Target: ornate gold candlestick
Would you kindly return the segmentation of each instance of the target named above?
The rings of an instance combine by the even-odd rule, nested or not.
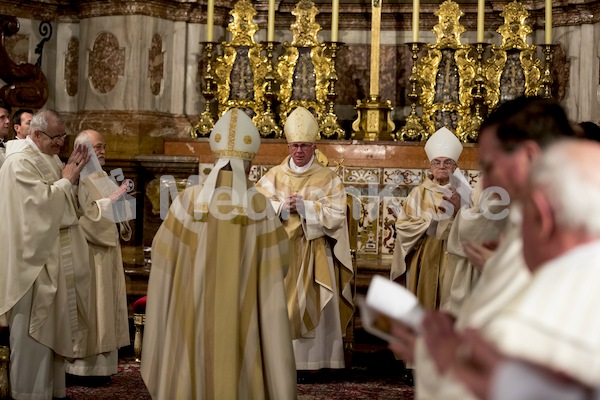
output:
[[[335,86],[338,80],[336,68],[336,63],[337,53],[339,49],[343,44],[342,42],[327,41],[325,45],[328,51],[328,55],[330,70],[328,77],[328,89],[327,93],[328,105],[328,110],[321,118],[320,124],[321,128],[320,136],[329,139],[345,139],[345,131],[339,126],[337,116],[334,110],[335,101],[337,97]]]
[[[209,136],[215,122],[211,110],[211,103],[215,96],[216,90],[216,82],[213,73],[213,68],[212,63],[214,58],[214,54],[213,52],[217,42],[200,42],[203,46],[203,50],[206,54],[207,62],[206,70],[204,75],[205,85],[202,91],[203,96],[205,99],[205,109],[200,115],[198,123],[191,128],[191,135],[193,138],[200,137],[205,137]]]
[[[474,107],[474,113],[469,125],[469,129],[464,132],[460,138],[464,142],[472,142],[476,141],[481,124],[483,121],[485,116],[484,107],[485,99],[486,101],[487,90],[485,86],[484,65],[483,55],[488,45],[487,43],[476,43],[473,45],[476,53],[476,63],[477,67],[474,81],[474,85],[471,91]]]
[[[413,62],[410,76],[409,77],[410,91],[407,96],[411,104],[411,111],[409,115],[406,119],[406,123],[401,130],[399,139],[413,141],[426,139],[427,135],[421,123],[421,120],[416,111],[419,99],[419,95],[417,87],[419,79],[417,72],[417,66],[418,54],[424,43],[418,42],[407,43],[412,53],[412,60]]]
[[[550,68],[552,64],[553,53],[554,53],[555,44],[543,44],[542,47],[542,51],[544,55],[544,69],[543,74],[541,78],[541,92],[542,97],[547,98],[552,98],[552,94],[551,92],[553,80],[552,73]]]
[[[274,100],[276,97],[274,90],[274,84],[276,81],[276,77],[273,68],[273,55],[275,47],[280,42],[271,41],[261,42],[261,46],[264,48],[266,55],[264,61],[266,63],[265,86],[264,92],[266,108],[264,112],[255,117],[255,123],[262,137],[268,137],[283,138],[283,131],[275,121],[275,116],[272,109]]]

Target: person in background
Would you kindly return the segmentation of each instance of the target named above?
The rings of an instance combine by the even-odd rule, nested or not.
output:
[[[478,138],[478,154],[485,187],[505,192],[501,204],[510,204],[508,222],[502,239],[492,252],[481,243],[471,242],[465,243],[464,250],[471,263],[483,271],[477,284],[455,317],[442,313],[431,313],[447,322],[455,332],[460,333],[469,328],[481,328],[487,326],[527,286],[531,278],[522,256],[521,221],[522,217],[521,202],[527,190],[529,173],[532,162],[537,159],[543,150],[556,141],[573,135],[573,131],[564,111],[558,103],[537,97],[522,97],[502,104],[488,116],[481,126]],[[464,400],[474,398],[468,389],[445,368],[438,365],[455,356],[452,346],[442,346],[433,350],[427,347],[423,337],[427,332],[417,335],[398,325],[392,330],[399,341],[389,345],[394,352],[408,358],[414,357],[416,370],[415,385],[417,399],[433,399]]]
[[[4,162],[6,151],[6,142],[9,131],[9,126],[11,110],[10,106],[4,102],[0,100],[0,168]]]
[[[290,242],[291,266],[285,282],[289,317],[291,321],[295,359],[300,383],[316,377],[315,371],[326,368],[335,369],[345,368],[343,338],[353,313],[353,299],[350,284],[353,272],[346,217],[347,203],[345,187],[338,175],[318,162],[315,152],[315,142],[318,136],[319,126],[313,115],[306,108],[298,107],[289,115],[284,127],[290,154],[281,164],[270,169],[256,184],[256,188],[269,199],[287,232]]]
[[[289,262],[287,252],[288,242],[286,234],[267,199],[255,190],[247,178],[253,158],[260,146],[260,136],[256,127],[244,112],[234,108],[226,112],[215,124],[209,139],[211,149],[216,158],[213,168],[202,184],[188,188],[175,199],[152,244],[152,267],[148,284],[145,327],[141,361],[141,374],[153,399],[296,399],[296,387],[293,350],[285,299],[284,278]]]
[[[84,352],[93,355],[67,362],[66,372],[86,379],[80,379],[81,383],[94,385],[108,382],[111,375],[118,373],[118,349],[130,345],[129,326],[125,278],[121,252],[120,239],[129,240],[131,236],[131,228],[126,220],[117,222],[114,217],[113,206],[127,190],[129,182],[125,182],[119,187],[110,180],[106,172],[101,169],[81,177],[78,187],[78,200],[84,214],[78,219],[85,234],[89,249],[89,261],[92,268],[92,276],[90,296],[89,333]],[[75,146],[88,144],[100,167],[105,165],[105,141],[103,135],[94,130],[84,130],[78,134],[74,142]],[[106,193],[109,187],[111,194]]]
[[[15,138],[20,140],[25,139],[29,135],[30,131],[30,123],[34,112],[30,109],[20,109],[15,112],[12,118],[12,125],[15,132]]]
[[[443,352],[453,351],[456,357],[437,364],[440,368],[448,370],[459,379],[480,399],[538,399],[553,400],[598,399],[600,394],[600,321],[595,316],[600,295],[598,288],[600,277],[600,174],[595,167],[600,156],[600,145],[592,141],[571,139],[556,143],[545,151],[532,167],[524,200],[522,231],[524,260],[534,276],[522,292],[482,331],[470,330],[457,337],[445,320],[430,315],[424,322],[426,342],[432,353],[443,347]]]
[[[459,140],[452,132],[445,128],[441,128],[430,137],[425,146],[425,151],[430,162],[431,179],[427,177],[422,184],[412,190],[407,197],[395,226],[396,239],[390,277],[395,280],[406,274],[406,283],[409,290],[415,294],[424,308],[432,310],[439,308],[445,301],[442,297],[445,270],[448,262],[447,241],[454,218],[461,206],[461,196],[450,183],[450,177],[457,168],[457,162],[463,149]]]

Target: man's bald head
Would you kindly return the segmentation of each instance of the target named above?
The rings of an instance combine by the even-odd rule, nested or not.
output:
[[[88,130],[81,131],[77,136],[74,143],[75,147],[76,145],[85,143],[86,141],[90,143],[98,159],[101,166],[105,165],[105,150],[106,146],[105,141],[103,135],[96,131],[91,129],[86,129]]]

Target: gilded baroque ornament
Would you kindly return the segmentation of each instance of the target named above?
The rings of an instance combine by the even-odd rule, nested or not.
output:
[[[256,12],[249,0],[239,0],[230,13],[233,18],[227,29],[232,35],[231,42],[222,44],[223,54],[217,57],[214,63],[215,77],[217,88],[216,98],[218,103],[218,112],[220,117],[228,110],[235,107],[249,111],[255,117],[264,111],[264,95],[265,77],[269,60],[264,59],[261,55],[261,46],[255,42],[254,37],[259,28],[253,21]]]
[[[284,125],[288,115],[296,107],[301,106],[313,111],[319,118],[326,110],[328,86],[328,77],[331,69],[332,59],[325,55],[325,46],[318,42],[317,35],[321,28],[315,19],[318,11],[313,2],[309,0],[301,0],[292,11],[297,20],[291,25],[292,41],[283,43],[283,53],[279,56],[276,68],[276,76],[280,89],[278,95],[281,125]]]
[[[501,14],[504,18],[504,23],[497,31],[503,39],[500,46],[492,45],[492,57],[486,60],[485,73],[488,92],[486,104],[489,109],[495,108],[499,103],[507,101],[523,95],[530,96],[537,95],[541,87],[541,62],[536,55],[536,46],[526,44],[526,37],[532,33],[532,28],[525,23],[529,14],[523,5],[515,1],[506,6]]]
[[[470,56],[470,46],[461,44],[460,35],[466,31],[459,21],[463,13],[455,2],[448,0],[441,4],[435,14],[440,19],[433,29],[436,36],[436,43],[427,45],[425,49],[426,54],[418,61],[416,68],[417,79],[421,84],[422,91],[419,96],[423,111],[421,121],[424,131],[420,139],[425,140],[438,129],[444,126],[455,132],[459,138],[464,136],[471,123],[471,107],[473,100],[471,92],[474,82],[477,67],[475,59]]]

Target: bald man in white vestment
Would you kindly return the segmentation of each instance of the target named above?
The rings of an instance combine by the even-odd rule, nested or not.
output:
[[[100,168],[81,177],[78,187],[78,198],[83,214],[79,220],[85,234],[90,253],[89,260],[92,267],[92,275],[90,296],[89,333],[84,352],[92,355],[82,359],[76,359],[66,363],[66,372],[73,375],[99,378],[88,378],[88,382],[92,384],[106,383],[107,379],[118,372],[118,349],[130,345],[129,325],[125,278],[121,252],[120,239],[129,240],[131,236],[131,229],[127,220],[116,221],[113,205],[126,192],[127,182],[118,187],[101,168],[105,163],[105,152],[106,144],[103,136],[98,131],[86,130],[79,133],[75,140],[75,145],[88,145],[98,163],[89,163]]]
[[[41,109],[32,119],[30,136],[22,142],[28,145],[15,147],[15,152],[9,152],[0,171],[0,189],[4,196],[0,206],[0,235],[3,239],[0,243],[0,314],[8,312],[10,335],[10,376],[11,396],[15,399],[49,399],[66,396],[64,359],[86,355],[77,353],[75,346],[86,341],[89,285],[90,281],[87,243],[79,222],[75,186],[80,172],[90,158],[84,146],[77,147],[64,167],[57,155],[66,138],[65,124],[55,111]]]
[[[209,138],[211,150],[217,159],[212,170],[202,184],[188,188],[175,199],[152,244],[152,267],[149,280],[141,366],[141,374],[153,399],[296,399],[296,379],[290,329],[285,300],[284,278],[288,265],[286,233],[267,200],[253,188],[247,177],[251,161],[260,146],[260,135],[249,117],[242,110],[232,109],[223,115],[215,125]]]

